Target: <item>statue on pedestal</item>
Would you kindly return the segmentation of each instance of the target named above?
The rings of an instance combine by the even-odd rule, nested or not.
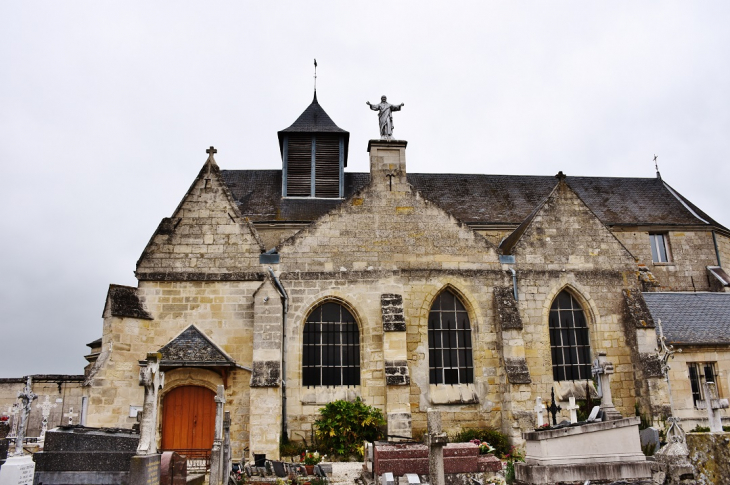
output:
[[[368,100],[366,103],[370,108],[372,110],[379,112],[379,122],[381,139],[390,140],[392,139],[393,125],[392,112],[401,110],[404,104],[396,105],[389,104],[385,95],[382,95],[380,104],[371,104]]]
[[[15,441],[15,450],[14,455],[19,456],[23,454],[23,442],[27,428],[28,420],[31,411],[32,403],[38,396],[32,392],[32,379],[29,375],[25,388],[18,393],[18,398],[21,399],[20,419],[20,423]]]

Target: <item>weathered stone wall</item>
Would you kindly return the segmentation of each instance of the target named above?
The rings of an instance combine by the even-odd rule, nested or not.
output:
[[[717,261],[711,231],[669,231],[667,238],[669,249],[671,255],[669,263],[653,263],[648,231],[616,231],[615,234],[638,260],[640,264],[646,265],[654,275],[661,286],[648,291],[710,291],[710,287],[705,266],[717,265]]]
[[[681,418],[684,429],[688,431],[692,429],[698,424],[702,426],[708,426],[707,410],[701,409],[696,409],[693,402],[689,377],[688,363],[695,363],[714,362],[717,373],[717,387],[720,398],[730,398],[730,350],[726,347],[700,347],[682,346],[681,352],[676,352],[673,358],[669,363],[671,367],[670,374],[670,379],[675,415]],[[724,425],[730,425],[730,410],[720,410]]]
[[[240,365],[250,368],[252,360],[253,322],[253,295],[261,285],[261,281],[200,282],[169,282],[142,281],[137,292],[153,320],[126,318],[105,315],[99,369],[90,378],[90,412],[88,425],[130,428],[137,421],[129,416],[129,406],[142,404],[144,392],[138,383],[139,361],[145,359],[147,353],[157,351],[193,323]],[[249,390],[250,372],[244,369],[234,369],[228,374],[225,398],[227,409],[232,411],[231,438],[235,456],[240,456],[249,439]],[[160,424],[164,405],[164,394],[178,385],[201,385],[215,391],[217,385],[224,383],[221,375],[209,370],[184,368],[170,371],[161,397]]]
[[[38,397],[32,405],[26,437],[38,437],[41,431],[42,423],[42,413],[40,405],[47,398],[55,407],[51,408],[48,420],[48,430],[63,424],[68,424],[68,417],[63,416],[72,408],[75,415],[73,419],[73,424],[79,424],[82,412],[82,398],[84,394],[82,387],[83,376],[73,376],[61,375],[57,376],[35,376],[32,385],[32,390]],[[0,415],[10,415],[9,409],[15,402],[21,402],[17,399],[18,393],[24,389],[26,382],[26,378],[2,378],[0,382]],[[8,422],[12,423],[12,416]]]
[[[724,268],[730,268],[730,237],[720,234],[716,234],[716,240],[720,257],[720,265]]]
[[[687,443],[690,453],[689,459],[696,470],[695,477],[697,485],[719,485],[728,483],[730,475],[730,433],[687,433]]]

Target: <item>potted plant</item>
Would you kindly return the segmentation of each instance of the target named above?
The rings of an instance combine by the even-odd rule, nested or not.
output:
[[[314,471],[314,465],[320,463],[322,459],[321,455],[316,451],[312,452],[306,451],[303,455],[303,459],[306,470],[308,475],[313,475]]]

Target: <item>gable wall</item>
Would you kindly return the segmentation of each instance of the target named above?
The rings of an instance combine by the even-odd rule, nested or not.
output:
[[[667,263],[653,263],[648,231],[616,231],[615,235],[622,241],[635,257],[653,273],[661,286],[653,291],[710,291],[706,267],[718,264],[711,232],[707,231],[668,231],[668,242],[671,254],[671,261]]]
[[[716,234],[716,238],[718,249],[719,254],[720,252],[720,258],[721,266],[724,268],[730,269],[730,237],[725,236],[720,234]]]

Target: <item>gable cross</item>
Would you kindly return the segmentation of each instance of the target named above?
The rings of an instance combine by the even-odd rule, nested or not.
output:
[[[209,149],[206,149],[206,153],[210,154],[208,155],[213,155],[217,153],[217,149],[216,149],[212,146],[211,145]]]

